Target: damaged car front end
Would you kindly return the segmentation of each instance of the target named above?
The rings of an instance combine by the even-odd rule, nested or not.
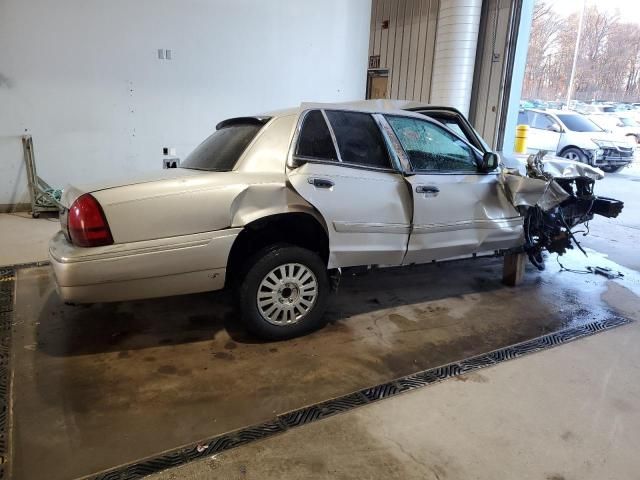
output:
[[[524,218],[524,250],[532,264],[541,271],[545,269],[543,250],[561,255],[575,245],[584,253],[573,231],[578,225],[585,224],[588,232],[588,223],[597,215],[615,219],[620,213],[624,205],[622,201],[594,195],[594,183],[605,175],[598,169],[585,164],[558,159],[545,160],[546,151],[540,151],[526,159],[526,175],[516,168],[504,168],[501,174],[501,182],[509,199],[519,210]]]

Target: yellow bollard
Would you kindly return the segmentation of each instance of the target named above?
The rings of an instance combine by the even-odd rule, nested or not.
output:
[[[527,149],[527,138],[529,126],[527,125],[517,125],[516,129],[515,144],[514,148],[516,153],[526,153]]]

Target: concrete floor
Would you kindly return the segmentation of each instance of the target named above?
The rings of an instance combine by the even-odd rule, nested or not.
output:
[[[635,323],[602,334],[405,394],[296,429],[280,435],[152,476],[153,480],[202,479],[378,479],[491,480],[500,479],[539,480],[636,480],[640,471],[640,458],[637,453],[640,430],[640,325]]]
[[[39,219],[33,219],[28,212],[19,212],[9,214],[0,214],[0,266],[46,260],[48,255],[48,241],[56,232],[60,230],[58,217],[43,213]]]
[[[209,294],[90,307],[61,306],[52,290],[46,267],[23,270],[19,273],[14,337],[14,479],[56,479],[77,477],[266,419],[279,413],[404,375],[597,318],[613,311],[638,320],[640,311],[637,245],[640,209],[628,208],[637,201],[634,170],[608,177],[598,185],[598,193],[622,199],[628,204],[617,225],[602,219],[592,222],[594,236],[583,242],[608,254],[609,259],[593,251],[586,260],[576,251],[561,259],[568,266],[609,265],[626,273],[624,280],[608,281],[602,277],[561,272],[553,261],[543,275],[529,270],[524,286],[512,290],[500,285],[500,262],[493,259],[388,271],[345,280],[330,307],[330,326],[312,335],[291,342],[256,343],[235,326],[235,312],[226,294]],[[457,479],[480,478],[615,479],[637,478],[638,462],[634,446],[640,443],[638,372],[640,326],[633,324],[574,343],[386,400],[161,474],[157,478],[414,478]],[[0,218],[0,226],[11,224],[17,231],[0,239],[10,263],[42,260],[44,221]],[[32,230],[25,225],[35,225],[29,247],[19,240]]]

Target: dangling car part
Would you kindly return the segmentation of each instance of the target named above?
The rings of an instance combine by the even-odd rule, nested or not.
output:
[[[539,198],[533,203],[526,204],[523,195],[525,188],[511,192],[520,206],[524,219],[525,250],[532,264],[540,270],[545,270],[543,250],[561,255],[575,245],[584,252],[571,229],[581,224],[587,224],[596,214],[610,218],[617,217],[623,208],[623,202],[613,199],[594,195],[594,185],[596,180],[602,178],[602,174],[586,166],[567,165],[565,161],[557,160],[543,161],[546,151],[542,151],[528,157],[526,166],[527,180],[523,182],[530,188],[529,182],[533,181],[538,187],[542,181],[546,185]],[[508,175],[519,176],[516,172],[505,172],[503,176],[506,185],[517,185]],[[533,190],[540,192],[539,187]]]

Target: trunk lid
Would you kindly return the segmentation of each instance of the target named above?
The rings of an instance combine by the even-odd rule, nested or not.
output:
[[[65,188],[60,202],[67,208],[83,193],[90,193],[119,187],[166,180],[178,179],[200,174],[207,173],[199,170],[192,170],[181,168],[177,168],[137,174],[132,176],[123,176],[92,183],[76,185],[70,185]]]

